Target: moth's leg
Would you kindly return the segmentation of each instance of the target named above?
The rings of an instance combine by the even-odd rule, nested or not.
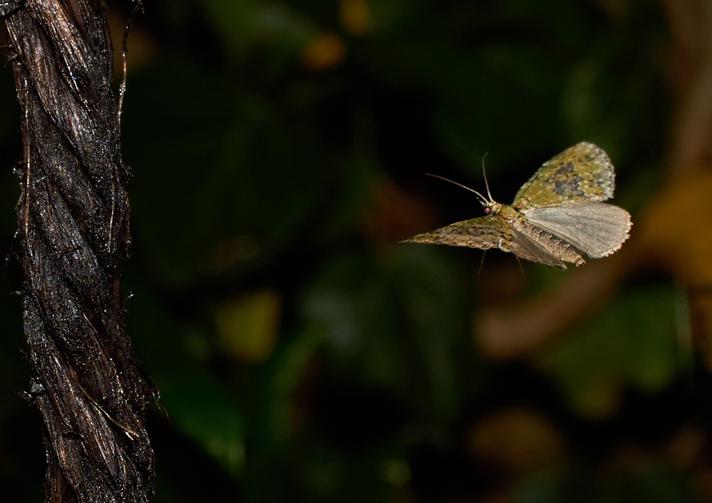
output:
[[[488,249],[484,249],[482,252],[482,256],[481,259],[477,272],[476,278],[479,278],[483,267],[487,250]]]

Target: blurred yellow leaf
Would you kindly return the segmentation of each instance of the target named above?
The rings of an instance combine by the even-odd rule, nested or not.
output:
[[[640,237],[646,250],[659,261],[667,265],[680,278],[692,285],[699,284],[712,285],[712,239],[708,230],[712,221],[712,170],[687,170],[683,176],[667,185],[640,218]]]
[[[363,35],[371,31],[372,23],[372,19],[371,10],[367,0],[341,0],[340,5],[340,11],[341,23],[345,31],[354,35]]]
[[[276,342],[281,303],[281,300],[277,293],[270,291],[263,291],[232,300],[220,306],[215,313],[218,337],[222,349],[229,355],[238,360],[252,362],[264,361],[272,354]]]
[[[640,241],[645,254],[669,270],[689,292],[689,322],[696,337],[695,344],[703,352],[706,365],[712,370],[712,298],[707,292],[712,291],[712,236],[709,231],[712,220],[712,169],[707,165],[697,169],[679,170],[680,176],[665,186],[641,218]]]
[[[330,32],[321,32],[312,37],[302,51],[302,61],[305,67],[311,70],[318,71],[326,70],[334,67],[338,65],[344,60],[346,53],[346,49],[342,40],[336,33]]]

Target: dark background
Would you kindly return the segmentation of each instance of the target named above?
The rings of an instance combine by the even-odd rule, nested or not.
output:
[[[712,119],[712,6],[708,0],[541,0],[301,0],[162,0],[148,2],[131,35],[124,125],[124,159],[133,169],[133,256],[125,276],[130,331],[140,360],[160,391],[162,401],[149,420],[158,462],[158,502],[229,501],[368,501],[663,502],[712,500],[711,414],[712,320],[712,182],[709,144]],[[594,141],[608,152],[617,168],[616,202],[634,215],[632,237],[616,255],[564,272],[526,263],[499,252],[489,252],[479,275],[481,251],[397,244],[402,238],[483,213],[472,194],[422,175],[432,171],[483,190],[480,163],[484,153],[494,198],[506,203],[544,160],[580,140]],[[12,254],[18,184],[11,171],[20,154],[18,116],[8,65],[0,78],[0,246],[8,259],[0,284],[0,483],[5,501],[41,501],[44,464],[39,417],[19,393],[29,387],[16,289],[22,284]],[[119,36],[129,13],[125,2],[110,3],[112,30]]]

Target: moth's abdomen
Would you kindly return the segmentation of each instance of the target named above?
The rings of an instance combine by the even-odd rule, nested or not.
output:
[[[515,229],[535,243],[563,265],[564,262],[571,263],[580,266],[586,262],[580,252],[571,244],[545,230],[531,224],[524,218],[518,218],[513,224]]]

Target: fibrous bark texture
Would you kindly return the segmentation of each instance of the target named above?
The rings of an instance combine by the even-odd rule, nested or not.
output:
[[[10,41],[10,53],[22,118],[23,158],[17,169],[22,189],[18,207],[19,259],[24,272],[23,303],[24,325],[32,374],[31,395],[43,418],[47,466],[47,500],[53,502],[148,502],[153,492],[154,457],[145,427],[145,415],[151,392],[138,371],[126,329],[120,275],[129,247],[129,207],[126,185],[129,174],[122,161],[116,99],[112,89],[112,54],[103,2],[99,0],[0,0],[0,8]]]

